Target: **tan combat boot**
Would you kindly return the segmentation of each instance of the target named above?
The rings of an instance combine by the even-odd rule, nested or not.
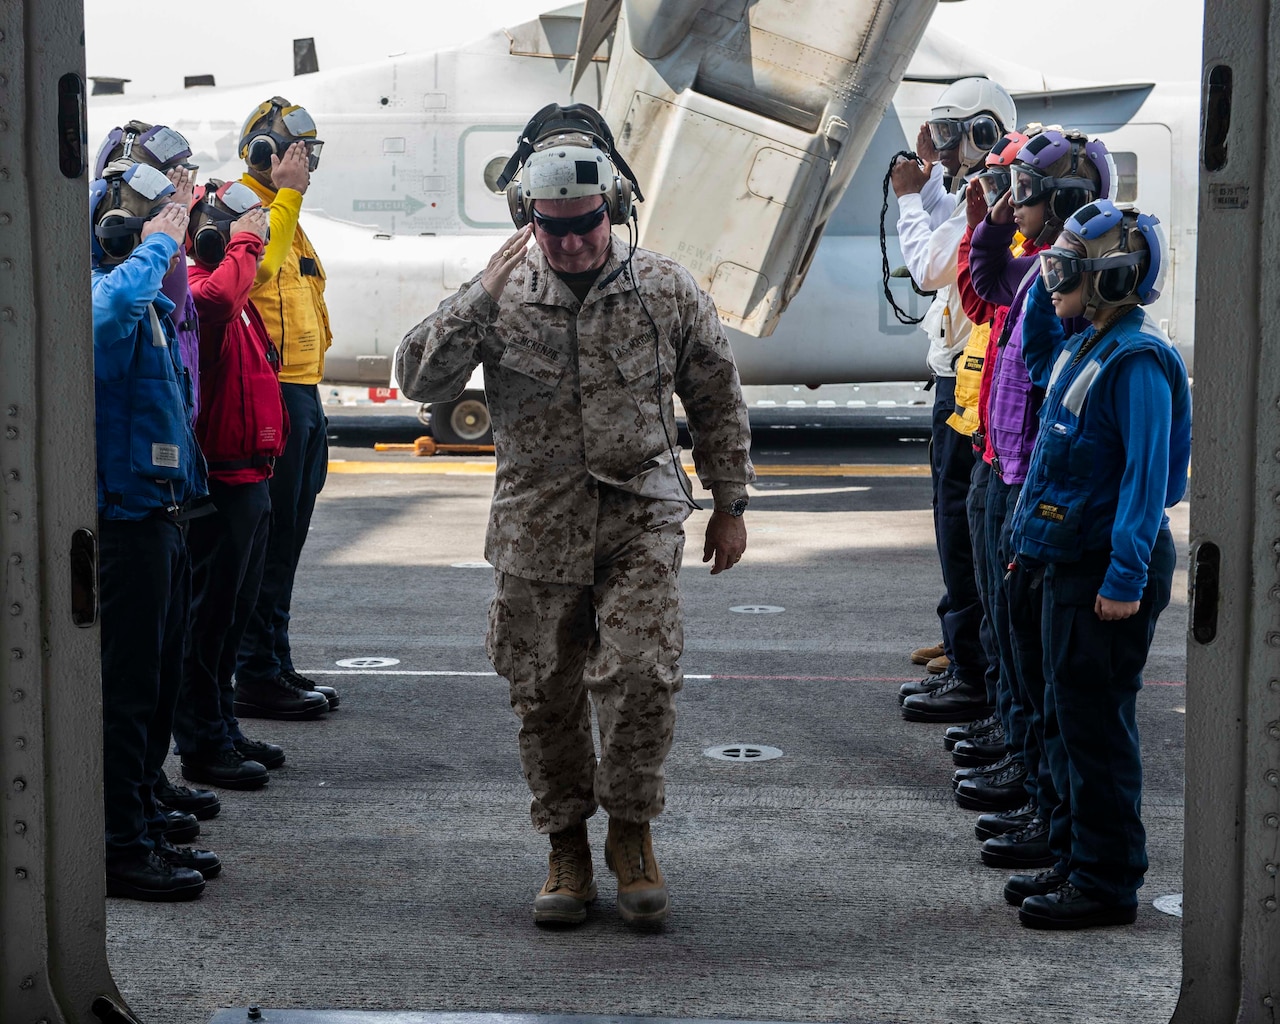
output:
[[[950,665],[950,659],[944,654],[932,659],[927,663],[926,668],[929,673],[937,675],[944,673]]]
[[[649,823],[628,823],[610,816],[605,851],[606,865],[618,878],[618,911],[623,920],[629,923],[646,924],[658,924],[667,917],[669,909],[668,894],[664,878],[654,856]]]
[[[587,826],[584,822],[550,835],[552,849],[548,857],[549,867],[547,881],[534,899],[534,918],[536,924],[578,924],[585,920],[587,905],[596,898],[597,890],[594,880],[591,854],[588,842]]]
[[[945,650],[943,645],[940,643],[934,646],[923,647],[915,650],[910,654],[910,659],[913,664],[922,665],[926,665],[932,660],[945,654]]]

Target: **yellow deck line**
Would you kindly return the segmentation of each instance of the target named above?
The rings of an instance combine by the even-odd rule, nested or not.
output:
[[[491,462],[450,462],[425,459],[419,461],[335,460],[329,463],[329,473],[377,475],[423,474],[447,475],[451,474],[474,475],[493,474],[495,465]],[[850,464],[846,465],[756,465],[756,474],[761,477],[911,477],[916,478],[929,476],[929,467],[921,465],[883,464]],[[684,469],[692,475],[694,470],[693,465],[686,465]]]

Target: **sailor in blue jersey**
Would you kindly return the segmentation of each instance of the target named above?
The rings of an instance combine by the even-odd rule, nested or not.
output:
[[[172,302],[160,291],[165,276],[180,265],[188,216],[185,207],[168,201],[175,189],[165,175],[148,165],[123,161],[109,165],[90,190],[96,421],[107,892],[111,895],[150,900],[195,899],[221,864],[210,852],[172,846],[165,834],[168,824],[154,797],[167,749],[182,666],[190,583],[184,524],[206,499],[205,466],[191,427],[192,387],[176,341]]]
[[[1185,364],[1167,337],[1141,307],[1158,298],[1168,251],[1158,221],[1131,208],[1100,199],[1073,214],[1054,247],[1041,254],[1042,274],[1027,299],[1023,325],[1024,358],[1032,381],[1046,390],[1034,454],[1013,519],[1014,575],[1026,573],[1025,586],[1014,589],[1043,601],[1043,640],[1046,682],[1046,754],[1061,803],[1050,819],[1051,848],[1071,851],[1056,867],[1035,875],[1013,875],[1004,892],[1025,925],[1038,928],[1074,928],[1132,923],[1147,862],[1141,812],[1142,773],[1135,703],[1157,618],[1169,602],[1176,555],[1165,510],[1181,499],[1186,488],[1191,436],[1190,391]],[[1064,340],[1060,318],[1084,315],[1092,327]]]

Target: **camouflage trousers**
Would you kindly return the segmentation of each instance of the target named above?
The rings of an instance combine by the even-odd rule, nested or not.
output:
[[[531,815],[535,829],[546,834],[575,825],[602,807],[611,817],[645,823],[662,812],[665,797],[663,762],[671,746],[675,722],[674,695],[683,686],[679,659],[684,641],[677,578],[685,538],[681,522],[639,529],[633,519],[598,526],[595,578],[591,586],[549,583],[496,573],[496,593],[490,608],[487,650],[497,672],[509,681],[512,707],[520,719],[519,748],[523,770],[532,794]],[[590,707],[594,702],[600,735],[598,763],[593,739]]]

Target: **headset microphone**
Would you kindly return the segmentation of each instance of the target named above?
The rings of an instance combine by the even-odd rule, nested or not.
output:
[[[620,266],[613,271],[596,285],[597,290],[602,290],[619,277],[622,273],[628,269],[631,261],[630,256],[622,262]]]

